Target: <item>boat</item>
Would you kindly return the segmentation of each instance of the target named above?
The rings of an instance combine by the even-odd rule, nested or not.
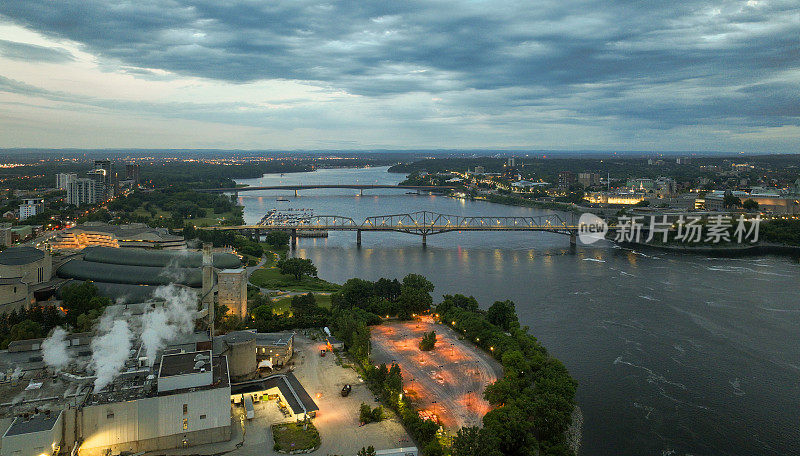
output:
[[[280,197],[276,199],[276,201],[281,202],[289,202],[290,200],[284,197]]]

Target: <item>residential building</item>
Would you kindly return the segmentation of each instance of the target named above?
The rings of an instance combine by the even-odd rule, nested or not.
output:
[[[23,200],[23,204],[19,205],[19,220],[24,220],[28,218],[36,215],[44,210],[44,199],[40,198],[29,198]]]
[[[78,178],[76,173],[58,173],[56,176],[56,188],[63,190],[68,190],[69,183],[74,182]]]
[[[131,180],[136,184],[140,184],[140,165],[136,163],[127,163],[126,166],[126,180]]]
[[[104,191],[102,182],[94,179],[86,178],[79,178],[68,184],[66,199],[66,203],[78,206],[85,204],[93,205],[103,200]]]
[[[577,180],[578,183],[585,187],[589,187],[593,186],[600,185],[600,177],[598,173],[593,173],[587,172],[589,173],[579,173]]]
[[[569,171],[563,171],[558,174],[558,187],[564,189],[568,188],[573,185],[577,182],[575,174]]]

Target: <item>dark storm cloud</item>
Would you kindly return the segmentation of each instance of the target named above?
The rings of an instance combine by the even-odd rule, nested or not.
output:
[[[784,80],[786,73],[800,69],[800,9],[796,1],[589,1],[379,2],[349,1],[322,3],[310,1],[190,0],[108,2],[95,0],[29,1],[0,2],[0,15],[43,33],[83,43],[92,52],[133,67],[157,69],[238,83],[273,78],[310,81],[372,98],[415,92],[441,94],[493,92],[474,102],[462,95],[463,108],[493,112],[524,107],[552,107],[580,116],[614,117],[659,122],[660,128],[696,122],[725,121],[747,125],[797,124],[797,80]],[[645,105],[632,102],[631,93],[672,91],[675,87],[703,89],[703,95],[688,102],[665,93]]]

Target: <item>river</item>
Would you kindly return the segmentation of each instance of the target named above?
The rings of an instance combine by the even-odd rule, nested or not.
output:
[[[402,233],[364,233],[362,248],[356,248],[354,232],[331,232],[328,238],[300,239],[297,254],[314,260],[322,278],[340,283],[353,276],[373,280],[381,277],[400,278],[409,273],[425,274],[435,285],[435,300],[444,294],[459,293],[475,296],[485,309],[496,300],[513,299],[521,321],[557,357],[562,360],[580,384],[576,398],[584,413],[582,455],[756,455],[800,454],[800,298],[797,292],[800,265],[788,257],[770,256],[734,259],[671,253],[636,252],[604,242],[570,251],[567,236],[547,233],[501,232],[451,233],[429,236],[427,248],[422,246],[420,237]],[[297,198],[290,192],[242,192],[239,197],[248,223],[256,223],[269,208],[313,208],[315,215],[344,215],[359,221],[368,216],[425,210],[456,215],[542,215],[550,211],[425,195],[409,195],[399,190],[369,190],[363,197],[353,190],[305,190]],[[387,168],[322,170],[236,181],[249,185],[378,183],[395,185],[405,176],[386,172]],[[275,195],[285,196],[291,201],[278,203]]]

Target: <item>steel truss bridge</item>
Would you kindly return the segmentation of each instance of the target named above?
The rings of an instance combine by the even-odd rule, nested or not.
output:
[[[355,231],[357,235],[357,244],[361,245],[361,233],[365,231],[390,232],[390,231],[407,233],[421,236],[424,246],[428,235],[457,231],[528,231],[551,232],[570,236],[570,244],[575,245],[578,228],[574,223],[569,224],[557,214],[528,217],[463,216],[442,214],[428,211],[418,211],[412,213],[385,215],[368,217],[360,223],[349,217],[334,215],[311,216],[299,221],[269,223],[254,225],[205,227],[200,229],[237,232],[255,237],[272,230],[283,230],[291,233],[292,243],[296,243],[298,231]]]

